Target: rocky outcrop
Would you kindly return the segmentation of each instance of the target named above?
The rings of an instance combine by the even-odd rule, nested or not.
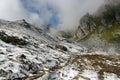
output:
[[[77,38],[81,39],[85,36],[92,32],[96,29],[96,24],[95,24],[93,16],[89,14],[86,14],[85,17],[84,15],[80,21],[80,24],[74,36]]]
[[[30,24],[28,23],[23,19],[21,20],[17,20],[16,23],[21,24],[19,25],[23,26],[27,28],[30,28]]]
[[[81,18],[80,23],[80,24],[77,29],[74,36],[75,39],[80,39],[78,40],[85,38],[83,37],[88,36],[93,32],[97,32],[93,34],[97,34],[102,35],[102,33],[104,33],[108,29],[114,27],[112,28],[116,27],[118,30],[120,26],[120,10],[119,6],[120,8],[120,3],[114,4],[110,3],[112,4],[108,3],[110,4],[106,4],[104,7],[104,10],[103,7],[101,11],[101,9],[98,10],[100,10],[98,14],[91,15],[87,13],[86,15]],[[110,31],[114,33],[112,30]]]
[[[0,39],[7,43],[11,43],[15,45],[27,45],[29,42],[27,40],[20,38],[16,36],[11,36],[5,33],[5,31],[0,31]],[[27,38],[25,37],[24,37],[22,38]]]
[[[75,40],[81,43],[82,43],[88,47],[98,49],[102,48],[106,50],[108,50],[104,48],[108,47],[106,48],[110,49],[108,48],[111,47],[115,48],[118,53],[120,50],[119,51],[120,43],[119,45],[120,41],[120,10],[119,6],[120,8],[120,4],[119,2],[115,4],[113,3],[109,3],[104,6],[103,5],[101,10],[101,7],[98,11],[100,12],[98,14],[97,12],[92,15],[88,14],[87,14],[81,18],[80,23],[75,33],[74,32],[73,40]]]

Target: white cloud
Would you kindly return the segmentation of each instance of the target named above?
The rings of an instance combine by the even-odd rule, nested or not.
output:
[[[92,13],[95,11],[96,11],[96,9],[104,3],[104,0],[35,0],[37,1],[28,0],[32,2],[33,3],[30,3],[35,8],[40,11],[43,11],[43,14],[39,14],[43,16],[41,17],[44,17],[44,19],[49,21],[52,16],[54,15],[53,12],[52,13],[50,9],[49,11],[47,6],[49,5],[53,8],[52,9],[58,12],[58,17],[60,25],[59,23],[58,28],[61,30],[72,30],[76,29],[77,25],[78,26],[80,18],[87,13],[87,12]]]
[[[40,20],[39,16],[38,15],[38,14],[33,13],[29,13],[23,6],[20,1],[21,0],[0,0],[0,19],[3,19],[12,21],[20,19],[25,19],[30,22],[34,22],[38,20],[39,20],[41,21],[43,20]]]
[[[6,19],[9,20],[13,20],[20,19],[26,17],[27,13],[26,12],[21,6],[22,5],[20,5],[18,0],[1,0],[0,3],[0,18]]]
[[[28,7],[32,6],[35,10],[39,11],[41,13],[36,13],[28,10],[22,5],[21,0],[0,0],[0,17],[1,19],[12,20],[23,19],[23,18],[32,23],[44,23],[44,21],[49,22],[49,21],[54,14],[53,10],[58,13],[57,15],[59,20],[59,29],[64,30],[73,30],[78,26],[80,18],[88,12],[93,13],[100,5],[104,3],[104,0],[25,0],[28,2],[24,5],[28,5],[26,6]],[[52,10],[49,9],[48,8],[49,5],[52,9]],[[23,0],[22,0],[23,2],[25,1]]]
[[[96,11],[97,8],[101,6],[102,3],[103,5],[104,1],[105,0],[48,0],[51,2],[49,3],[58,7],[55,8],[58,8],[59,13],[58,17],[59,15],[59,19],[61,23],[62,24],[59,24],[60,27],[59,28],[63,30],[72,30],[76,29],[77,25],[78,26],[80,18],[87,13],[87,12],[92,13],[95,11]]]

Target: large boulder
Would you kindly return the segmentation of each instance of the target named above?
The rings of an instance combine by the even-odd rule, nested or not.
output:
[[[5,33],[7,32],[4,31],[0,31],[0,39],[7,43],[11,43],[15,45],[25,45],[29,43],[25,40],[25,39],[17,37],[18,36],[11,36]],[[25,38],[25,37],[24,36],[24,38]]]

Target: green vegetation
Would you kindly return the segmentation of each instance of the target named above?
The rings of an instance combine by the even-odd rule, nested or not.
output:
[[[119,41],[119,37],[117,36],[120,36],[120,34],[117,33],[120,33],[120,26],[115,24],[113,25],[109,28],[106,29],[102,34],[102,39],[106,40],[108,42],[115,42],[115,41],[118,42]],[[117,39],[118,37],[118,41]],[[115,40],[115,38],[116,38],[116,39]],[[112,41],[112,40],[113,40],[113,41]]]
[[[85,41],[92,38],[99,37],[99,39],[103,40],[109,43],[113,43],[113,42],[117,43],[120,42],[120,4],[116,4],[118,5],[106,5],[104,6],[105,8],[106,9],[100,12],[103,12],[98,15],[100,16],[96,16],[92,15],[92,17],[91,21],[87,21],[89,20],[89,16],[84,16],[82,19],[80,23],[86,24],[86,25],[90,22],[96,25],[95,26],[96,29],[91,30],[93,31],[89,30],[89,33],[85,35],[84,35],[80,38],[79,36],[75,36],[74,39],[78,41]],[[88,27],[90,27],[92,28],[93,27],[92,25],[90,26],[86,26],[86,30]],[[84,23],[82,20],[85,20]],[[88,20],[85,19],[87,18]],[[80,25],[83,26],[85,25]]]

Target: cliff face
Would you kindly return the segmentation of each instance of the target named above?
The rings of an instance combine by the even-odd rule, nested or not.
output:
[[[80,41],[81,43],[81,41],[85,43],[86,42],[87,44],[87,41],[89,46],[89,44],[94,45],[98,44],[98,46],[100,45],[101,47],[101,44],[104,44],[104,46],[107,44],[117,44],[118,47],[120,44],[119,45],[120,41],[120,7],[119,9],[120,5],[120,4],[116,3],[118,4],[107,4],[104,6],[104,10],[99,11],[99,14],[95,14],[93,15],[87,14],[84,16],[83,17],[80,21],[80,24],[74,35],[74,40]],[[103,10],[103,7],[102,8]]]
[[[88,34],[92,32],[96,29],[96,25],[94,21],[92,20],[94,19],[92,15],[88,14],[87,14],[84,16],[83,17],[80,21],[80,24],[75,34],[75,37],[81,39],[87,35],[90,35]]]

